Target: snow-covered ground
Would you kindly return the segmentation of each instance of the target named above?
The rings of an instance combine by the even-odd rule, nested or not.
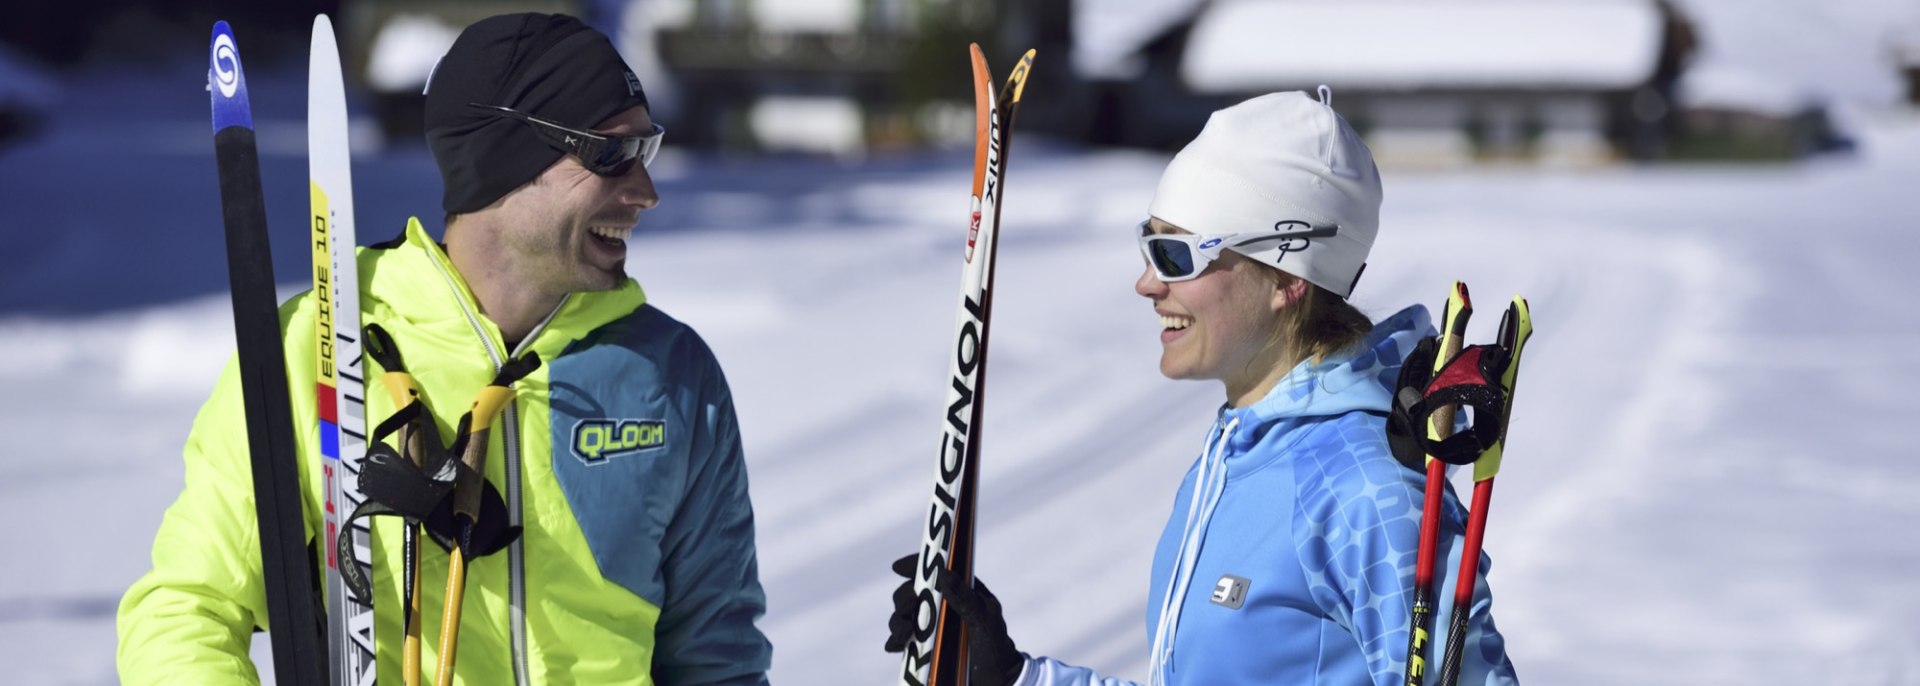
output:
[[[1860,156],[1781,167],[1617,169],[1577,172],[1496,169],[1428,176],[1389,173],[1382,235],[1355,300],[1378,317],[1414,301],[1436,306],[1455,277],[1472,285],[1483,313],[1472,334],[1485,340],[1509,294],[1528,295],[1537,317],[1488,536],[1497,617],[1521,674],[1532,684],[1920,684],[1920,642],[1905,627],[1920,609],[1920,537],[1902,531],[1920,515],[1920,472],[1907,424],[1920,416],[1920,307],[1915,307],[1920,126],[1911,116],[1866,118]],[[667,201],[634,241],[630,266],[656,303],[700,329],[723,360],[737,396],[750,463],[778,684],[882,684],[897,661],[880,650],[893,585],[887,563],[916,546],[914,523],[928,496],[965,213],[966,161],[947,156],[857,168],[794,160],[746,164],[682,157],[662,165]],[[1150,549],[1221,392],[1214,385],[1166,381],[1155,372],[1157,319],[1130,287],[1141,268],[1129,229],[1140,218],[1164,158],[1153,154],[1028,148],[1015,151],[1005,214],[981,501],[979,572],[1004,600],[1020,647],[1139,679],[1145,668],[1144,594]],[[0,433],[9,436],[0,469],[0,657],[14,683],[111,683],[116,598],[147,566],[151,534],[182,478],[178,451],[192,415],[232,343],[225,295],[214,293],[147,306],[65,315],[0,314]],[[71,237],[110,265],[92,277],[116,289],[136,289],[110,266],[138,261],[113,243]],[[405,155],[366,161],[360,187],[423,170]],[[363,241],[383,239],[398,209],[360,210]],[[431,211],[432,176],[406,189]],[[152,230],[217,232],[216,226],[171,223]],[[9,250],[32,231],[9,227]]]

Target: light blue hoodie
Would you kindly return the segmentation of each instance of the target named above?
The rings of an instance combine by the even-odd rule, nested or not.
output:
[[[1384,422],[1401,363],[1420,338],[1434,333],[1428,310],[1416,304],[1383,321],[1352,351],[1296,366],[1259,402],[1243,409],[1223,408],[1207,435],[1202,454],[1181,485],[1153,561],[1146,626],[1153,648],[1151,683],[1182,686],[1255,684],[1388,686],[1403,684],[1414,570],[1426,478],[1396,462],[1385,439]],[[1518,683],[1490,614],[1489,559],[1482,555],[1460,683],[1487,686]],[[1449,485],[1440,540],[1446,563],[1435,570],[1448,579],[1436,597],[1435,637],[1429,643],[1427,683],[1435,683],[1450,615],[1465,513]],[[1033,657],[1018,682],[1023,686],[1127,683],[1043,657]]]

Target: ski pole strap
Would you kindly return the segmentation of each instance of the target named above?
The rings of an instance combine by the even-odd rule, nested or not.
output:
[[[391,335],[375,322],[364,326],[363,351],[389,372],[406,372],[402,359]]]
[[[416,398],[401,407],[376,427],[372,437],[372,441],[379,442],[408,426],[407,425],[419,419],[424,411],[424,403]],[[402,376],[406,373],[396,373]]]
[[[453,496],[454,512],[472,522],[482,514],[483,490],[492,488],[484,480],[484,464],[493,420],[514,397],[511,385],[539,368],[542,362],[536,353],[529,352],[503,364],[489,385],[481,389],[467,414],[461,418],[459,436],[453,451],[460,455],[460,462],[464,468],[457,471]]]
[[[369,605],[373,595],[370,580],[357,564],[340,566],[341,575],[350,596],[354,601]],[[348,525],[364,517],[398,514],[383,504],[369,499],[357,507],[346,519]],[[349,551],[351,544],[345,536],[341,536],[337,546],[336,554],[344,554]]]
[[[1493,478],[1499,472],[1504,452],[1507,426],[1510,421],[1518,370],[1523,350],[1533,331],[1529,304],[1524,298],[1515,295],[1501,321],[1498,338],[1501,347],[1509,352],[1509,360],[1500,378],[1500,384],[1505,393],[1505,408],[1500,416],[1500,436],[1496,443],[1486,450],[1474,467],[1474,480],[1478,482]]]
[[[1436,338],[1429,337],[1421,341],[1403,365],[1394,396],[1388,426],[1389,442],[1398,461],[1412,469],[1423,471],[1426,456],[1454,465],[1471,464],[1498,442],[1504,432],[1507,392],[1500,382],[1511,361],[1510,352],[1496,343],[1468,346],[1434,373],[1430,363],[1437,351]],[[1443,439],[1431,439],[1423,429],[1434,412],[1448,406],[1472,408],[1470,426]]]
[[[540,367],[539,356],[529,353],[504,365],[489,385],[480,391],[471,411],[461,418],[451,445],[443,442],[431,411],[405,367],[394,339],[376,323],[365,327],[364,351],[387,371],[384,377],[396,402],[408,401],[376,427],[357,482],[368,499],[351,513],[344,524],[349,527],[363,517],[396,516],[420,523],[434,541],[449,551],[459,542],[469,559],[497,552],[518,538],[521,528],[507,526],[506,505],[497,488],[485,480],[482,469],[491,421],[512,397],[511,385]],[[357,569],[344,576],[350,592],[358,599],[371,598],[371,584]],[[349,554],[352,537],[337,538],[336,554]],[[398,450],[385,441],[396,433],[402,436]]]

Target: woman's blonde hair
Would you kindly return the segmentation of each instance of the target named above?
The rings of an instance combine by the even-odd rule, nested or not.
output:
[[[1278,288],[1288,288],[1300,281],[1305,288],[1303,296],[1278,312],[1279,324],[1273,333],[1275,337],[1289,344],[1296,364],[1303,359],[1318,361],[1359,343],[1372,329],[1372,321],[1347,301],[1334,293],[1281,270],[1263,264]]]

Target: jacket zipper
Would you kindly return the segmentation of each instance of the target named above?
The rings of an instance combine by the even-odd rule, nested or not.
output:
[[[529,684],[530,678],[526,659],[527,651],[523,536],[511,542],[509,549],[510,621],[511,650],[515,684]],[[521,495],[520,437],[517,399],[512,399],[503,407],[502,440],[505,463],[503,469],[507,483],[505,499],[510,526],[521,527],[523,522]],[[436,260],[435,264],[485,351],[496,374],[506,361],[486,333],[478,314],[460,294],[453,276],[442,262]],[[513,354],[517,356],[526,350],[569,300],[571,296],[565,296],[555,307],[522,341]]]

